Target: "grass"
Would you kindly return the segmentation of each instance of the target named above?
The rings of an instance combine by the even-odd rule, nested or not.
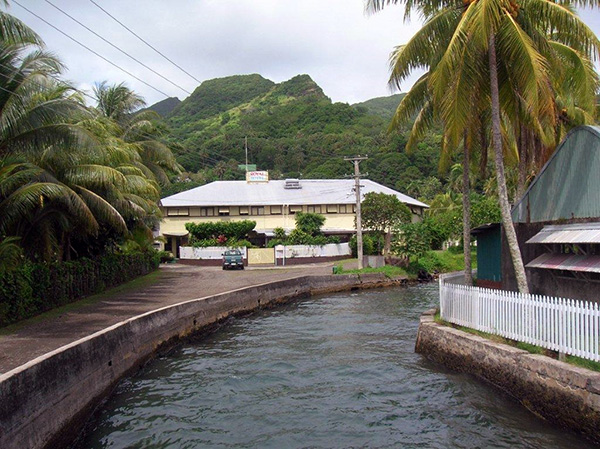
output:
[[[433,250],[426,253],[416,261],[411,261],[407,268],[392,266],[386,266],[378,268],[363,268],[362,270],[352,269],[347,269],[346,266],[351,262],[356,262],[357,259],[344,260],[336,265],[337,274],[383,273],[390,278],[401,276],[405,276],[411,279],[416,279],[417,275],[420,270],[424,270],[430,273],[442,273],[460,271],[464,270],[464,261],[462,251],[450,250]],[[472,251],[473,268],[477,268],[476,259],[476,252]]]
[[[14,333],[26,326],[46,321],[50,319],[55,318],[67,313],[79,310],[87,306],[109,298],[117,294],[136,290],[154,283],[158,281],[163,273],[159,269],[148,274],[137,278],[131,281],[112,288],[105,291],[76,301],[47,311],[28,319],[17,322],[4,327],[0,328],[0,335],[9,335]]]
[[[355,269],[347,270],[342,268],[339,264],[337,274],[353,274],[376,273],[383,273],[386,277],[391,278],[401,276],[405,276],[412,277],[408,273],[404,268],[388,265],[382,267],[376,268],[372,268],[368,267],[361,270]]]
[[[573,364],[573,365],[587,369],[600,372],[600,362],[596,362],[591,360],[585,359],[579,357],[567,355],[566,358],[567,363]]]
[[[488,339],[488,340],[518,348],[526,351],[532,354],[537,354],[546,356],[554,359],[558,359],[558,353],[538,346],[505,338],[497,335],[479,331],[474,329],[462,326],[457,326],[442,319],[438,310],[434,317],[435,322],[442,325],[455,328],[462,331]],[[574,356],[567,355],[565,359],[567,363],[593,371],[600,372],[600,362],[593,361]]]
[[[429,251],[422,256],[417,261],[411,262],[410,268],[417,271],[423,269],[430,273],[437,272],[444,273],[464,270],[464,258],[462,250],[458,251],[454,250],[441,250]],[[472,267],[473,269],[477,268],[476,257],[476,251],[472,251]]]

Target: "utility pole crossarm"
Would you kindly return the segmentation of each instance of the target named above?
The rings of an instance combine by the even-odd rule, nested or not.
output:
[[[363,253],[362,230],[361,207],[360,179],[361,177],[359,166],[361,161],[368,159],[368,157],[359,155],[354,157],[344,157],[344,160],[352,162],[354,165],[355,191],[356,199],[356,220],[357,242],[358,269],[363,269]]]

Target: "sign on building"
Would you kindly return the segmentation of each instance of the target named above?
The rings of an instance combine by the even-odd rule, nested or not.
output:
[[[268,171],[248,171],[246,174],[246,178],[247,182],[269,182]]]

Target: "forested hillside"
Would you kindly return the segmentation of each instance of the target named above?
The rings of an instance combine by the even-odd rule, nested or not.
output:
[[[178,106],[182,102],[176,97],[171,97],[156,103],[145,109],[147,110],[151,110],[157,113],[162,117],[166,117],[171,114],[174,108]]]
[[[272,178],[294,177],[309,178],[342,178],[353,170],[343,156],[366,154],[370,157],[360,167],[373,180],[416,196],[422,196],[421,188],[438,190],[437,169],[440,141],[439,135],[430,135],[412,155],[404,153],[405,135],[400,133],[390,135],[386,132],[391,115],[400,100],[400,95],[373,100],[353,106],[343,103],[332,103],[319,86],[307,75],[300,75],[278,85],[256,74],[235,76],[206,81],[196,89],[192,95],[177,105],[167,119],[171,132],[171,143],[178,160],[186,170],[184,183],[175,183],[164,195],[217,179],[243,179],[243,173],[237,166],[244,163],[244,137],[248,138],[249,162],[257,165],[259,169],[269,170]]]
[[[360,103],[352,105],[357,108],[365,108],[371,114],[377,115],[387,120],[391,120],[400,102],[405,95],[404,93],[396,94],[390,96],[374,98]]]

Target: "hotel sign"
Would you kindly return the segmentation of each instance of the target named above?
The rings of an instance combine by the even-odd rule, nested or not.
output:
[[[246,178],[247,182],[269,182],[268,171],[248,171],[246,174]]]

